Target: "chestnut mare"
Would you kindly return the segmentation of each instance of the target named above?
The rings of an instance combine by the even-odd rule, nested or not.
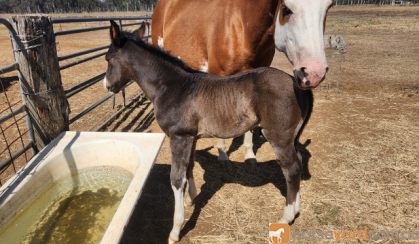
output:
[[[158,124],[170,139],[172,159],[170,178],[175,200],[175,209],[172,228],[169,238],[169,244],[178,241],[181,228],[184,221],[184,193],[187,189],[190,204],[197,194],[192,171],[194,162],[193,156],[197,139],[210,137],[225,138],[236,137],[253,128],[260,126],[265,137],[272,146],[287,183],[286,206],[280,222],[291,223],[300,210],[300,196],[299,191],[302,166],[300,157],[296,151],[295,144],[312,110],[313,98],[311,90],[301,90],[290,75],[273,68],[263,67],[242,72],[235,75],[221,77],[191,69],[178,59],[142,41],[143,32],[126,33],[121,31],[116,23],[111,21],[111,35],[112,43],[106,55],[108,64],[104,84],[108,90],[116,93],[130,80],[135,80],[153,104]],[[224,111],[231,111],[227,115]]]
[[[289,60],[293,65],[294,75],[302,88],[316,88],[324,78],[328,68],[324,50],[323,34],[326,15],[328,8],[332,5],[332,0],[215,0],[208,1],[188,0],[160,0],[155,8],[152,19],[152,43],[179,58],[192,68],[218,75],[224,76],[259,67],[270,66],[275,52],[275,46],[287,55]],[[246,149],[245,159],[256,158],[253,149],[252,136],[250,132],[245,134],[244,145]],[[219,160],[228,160],[223,140],[218,142]]]

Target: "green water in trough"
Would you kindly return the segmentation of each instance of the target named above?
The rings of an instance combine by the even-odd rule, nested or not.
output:
[[[79,171],[77,175],[70,176],[57,181],[49,186],[11,220],[7,225],[0,227],[0,243],[6,243],[10,244],[17,243],[99,243],[114,215],[124,194],[126,191],[133,176],[131,173],[123,169],[115,167],[94,167]]]

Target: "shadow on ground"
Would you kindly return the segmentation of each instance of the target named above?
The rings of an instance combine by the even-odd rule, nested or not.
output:
[[[286,190],[285,179],[279,166],[275,160],[264,162],[260,162],[256,165],[252,162],[239,162],[231,161],[224,163],[219,162],[216,155],[209,153],[210,148],[196,151],[195,156],[195,161],[203,168],[204,174],[204,183],[199,190],[199,194],[196,198],[193,212],[185,224],[181,232],[181,238],[195,227],[202,210],[207,204],[210,199],[226,184],[239,184],[249,187],[256,187],[271,183],[285,196]],[[172,226],[172,220],[174,208],[174,201],[173,194],[170,184],[170,165],[164,164],[156,164],[150,174],[140,199],[138,202],[121,243],[166,243]],[[258,147],[262,144],[258,142]],[[308,170],[308,166],[303,168]],[[306,166],[309,157],[307,157]],[[304,173],[309,175],[308,171]]]
[[[0,93],[6,91],[7,91],[7,90],[14,82],[18,81],[18,77],[16,76],[12,76],[10,77],[1,77],[0,80],[1,84],[0,85]]]

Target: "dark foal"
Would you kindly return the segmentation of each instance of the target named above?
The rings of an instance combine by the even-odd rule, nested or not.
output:
[[[164,52],[145,43],[133,33],[120,32],[118,25],[111,21],[111,34],[112,44],[106,56],[108,67],[104,83],[108,90],[116,93],[128,80],[135,80],[153,104],[157,122],[170,139],[172,155],[172,162],[170,178],[175,200],[175,210],[172,230],[169,237],[169,242],[178,241],[181,228],[184,221],[184,192],[187,187],[191,201],[197,195],[192,171],[194,162],[193,156],[197,139],[206,137],[227,138],[236,137],[260,125],[263,134],[272,146],[286,179],[287,187],[286,206],[280,222],[289,223],[293,221],[300,208],[299,190],[302,165],[294,145],[311,111],[313,101],[312,92],[300,90],[295,84],[291,76],[279,70],[271,68],[259,68],[232,76],[220,77],[190,69],[180,61]]]

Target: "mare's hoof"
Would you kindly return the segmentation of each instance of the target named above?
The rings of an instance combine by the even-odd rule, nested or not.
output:
[[[178,242],[179,241],[172,240],[169,236],[168,243],[169,244],[174,244]]]

